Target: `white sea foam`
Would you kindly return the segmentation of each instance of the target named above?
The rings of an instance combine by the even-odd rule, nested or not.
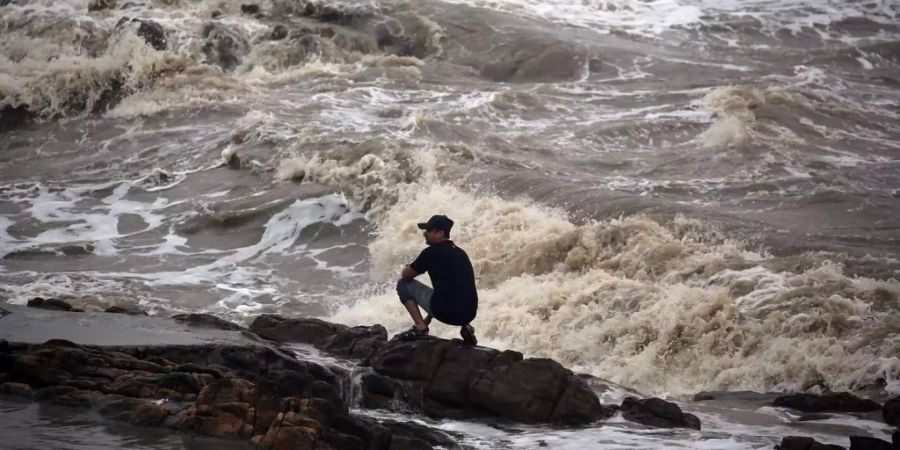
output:
[[[722,239],[697,220],[680,219],[664,224],[639,216],[579,226],[573,225],[563,213],[523,201],[511,201],[468,192],[434,178],[434,152],[415,153],[425,165],[403,169],[393,161],[367,155],[355,162],[310,158],[287,161],[282,167],[282,176],[292,179],[299,173],[315,181],[336,183],[352,189],[351,199],[369,206],[369,218],[379,226],[376,240],[370,244],[374,276],[387,285],[423,246],[415,222],[434,213],[446,213],[458,222],[453,238],[471,255],[480,290],[480,314],[474,324],[485,344],[501,348],[514,348],[532,355],[551,356],[570,366],[625,385],[656,392],[692,392],[704,389],[802,389],[823,381],[835,389],[850,389],[884,379],[892,383],[900,377],[900,359],[891,356],[893,343],[883,334],[870,334],[864,319],[870,317],[883,333],[891,313],[872,310],[867,300],[878,291],[900,296],[900,283],[846,277],[839,267],[827,263],[798,273],[772,271],[764,267],[765,256],[745,250],[740,242]],[[368,297],[339,310],[331,319],[354,324],[382,323],[393,331],[403,329],[409,323],[390,288]],[[403,179],[404,170],[419,171],[426,182],[409,185],[390,180]],[[437,334],[453,337],[457,332],[451,328],[435,325]]]

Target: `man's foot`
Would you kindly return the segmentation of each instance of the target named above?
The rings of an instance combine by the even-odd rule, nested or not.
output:
[[[424,337],[428,335],[429,331],[428,327],[423,328],[425,329],[420,329],[414,326],[406,331],[398,334],[393,338],[403,340],[411,340],[420,338]]]
[[[470,345],[472,346],[477,345],[477,340],[475,336],[474,328],[470,325],[463,325],[460,330],[460,334],[463,339],[464,345]]]

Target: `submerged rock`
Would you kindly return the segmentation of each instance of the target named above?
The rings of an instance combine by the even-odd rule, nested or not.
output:
[[[202,32],[203,37],[206,41],[202,48],[207,63],[217,65],[225,70],[230,70],[240,65],[243,57],[249,50],[249,45],[247,39],[240,30],[234,28],[230,28],[224,24],[217,22],[210,22],[204,25]]]
[[[172,319],[178,322],[196,326],[205,327],[223,330],[243,330],[245,328],[233,323],[209,314],[201,313],[190,313],[188,314],[179,314],[172,316]]]
[[[148,316],[147,312],[137,308],[125,307],[114,305],[105,309],[104,312],[109,313]]]
[[[846,392],[830,393],[821,395],[805,394],[793,394],[777,397],[773,402],[774,406],[786,407],[805,412],[865,412],[878,410],[883,407],[875,402],[868,399],[863,399]]]
[[[792,436],[783,437],[779,444],[775,446],[775,450],[845,450],[844,447],[836,445],[823,444],[810,437]]]
[[[900,397],[893,397],[884,403],[882,410],[883,417],[885,422],[896,427],[900,427]]]
[[[74,308],[67,302],[57,299],[44,299],[40,297],[33,298],[27,302],[27,306],[29,307],[52,310],[67,311],[73,311]]]
[[[102,10],[107,9],[112,9],[116,7],[117,1],[115,0],[89,0],[87,8],[89,12]]]
[[[622,415],[627,420],[655,427],[668,428],[679,427],[684,428],[701,429],[701,424],[698,418],[691,414],[684,413],[679,406],[674,403],[657,398],[639,399],[635,397],[626,397],[621,406]]]
[[[891,450],[894,448],[892,443],[879,439],[871,437],[857,436],[850,436],[850,450]]]
[[[261,11],[259,5],[255,4],[241,4],[240,7],[242,13],[247,14],[257,14]]]
[[[144,39],[144,41],[156,50],[161,51],[167,49],[167,40],[164,28],[158,23],[150,20],[142,19],[136,19],[124,17],[116,24],[116,28],[120,28],[129,24],[137,24],[136,34]]]

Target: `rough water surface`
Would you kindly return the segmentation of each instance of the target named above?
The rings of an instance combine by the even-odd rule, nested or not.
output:
[[[0,296],[17,305],[34,297],[63,298],[89,310],[129,303],[163,316],[178,312],[210,312],[239,322],[262,312],[321,317],[349,324],[382,323],[394,332],[409,325],[393,294],[393,279],[424,245],[414,223],[440,211],[457,221],[452,237],[473,259],[482,303],[474,325],[483,344],[557,359],[567,366],[646,392],[679,396],[707,389],[900,391],[900,77],[900,5],[891,1],[575,1],[565,0],[318,2],[282,0],[260,1],[258,14],[230,0],[120,0],[114,8],[89,11],[87,0],[11,0],[0,9]],[[434,327],[436,334],[454,337],[457,329]]]

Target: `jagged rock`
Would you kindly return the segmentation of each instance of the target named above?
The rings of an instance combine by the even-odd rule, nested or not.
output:
[[[144,39],[144,41],[156,50],[161,51],[167,49],[167,40],[164,28],[156,22],[150,20],[140,19],[135,19],[127,17],[123,17],[117,22],[116,29],[129,24],[137,23],[136,34]]]
[[[474,417],[486,415],[497,415],[528,423],[551,422],[574,424],[584,424],[609,416],[612,412],[601,406],[596,396],[581,379],[554,361],[547,359],[522,360],[522,355],[515,352],[501,352],[491,349],[463,346],[451,341],[433,338],[411,341],[390,341],[370,358],[371,366],[378,374],[421,384],[422,406],[427,414],[439,417]],[[405,389],[410,404],[418,404],[415,390]]]
[[[89,0],[88,5],[88,12],[108,9],[112,9],[116,7],[116,0]]]
[[[360,384],[361,396],[360,403],[364,408],[377,409],[394,410],[397,404],[406,403],[407,399],[405,390],[400,382],[389,377],[380,375],[376,373],[367,373],[360,377]]]
[[[819,395],[807,394],[794,394],[777,397],[773,402],[773,405],[790,408],[805,412],[864,412],[877,410],[883,408],[879,404],[867,399],[862,399],[846,392]]]
[[[148,316],[148,312],[135,308],[128,308],[114,305],[105,309],[104,312],[109,313],[125,314],[130,315],[135,315]]]
[[[882,411],[883,417],[885,422],[896,427],[900,427],[900,397],[893,397],[885,402],[883,406]]]
[[[211,22],[204,25],[202,32],[202,36],[206,41],[202,48],[207,64],[214,64],[219,66],[225,70],[231,70],[240,64],[243,57],[249,50],[249,45],[246,39],[239,30],[230,28],[223,24],[218,22]]]
[[[163,424],[165,420],[173,414],[173,410],[166,406],[165,402],[116,396],[109,396],[102,404],[99,409],[99,413],[110,418],[127,422],[135,425],[144,426],[158,426]]]
[[[459,448],[451,438],[440,432],[416,425],[381,424],[373,420],[352,415],[340,395],[341,385],[332,372],[318,364],[297,360],[273,348],[257,346],[211,345],[195,346],[101,347],[78,345],[64,340],[50,340],[40,345],[0,344],[1,355],[12,358],[12,363],[4,367],[2,375],[14,380],[0,384],[0,394],[31,396],[36,400],[69,406],[97,408],[102,416],[142,426],[164,426],[215,436],[248,440],[258,448],[271,449],[293,448],[372,449],[430,448],[436,445]]]
[[[286,319],[279,316],[266,314],[257,317],[251,324],[249,330],[262,337],[280,342],[297,342],[310,344],[317,348],[339,356],[351,358],[366,358],[382,347],[387,340],[387,333],[382,325],[349,327],[316,319],[299,318],[295,319]]]
[[[857,436],[850,436],[850,450],[892,450],[893,446],[892,443],[879,439],[871,437]]]
[[[792,436],[782,437],[782,441],[774,447],[777,450],[845,450],[844,447],[836,445],[823,444],[810,437]]]
[[[7,382],[0,385],[0,395],[12,396],[16,397],[27,398],[29,399],[33,397],[34,393],[30,386],[26,384],[22,383],[11,382]]]
[[[27,302],[27,306],[36,308],[52,310],[68,311],[72,311],[73,307],[69,303],[62,300],[56,299],[45,299],[38,297],[32,299]]]
[[[178,322],[203,327],[225,330],[243,330],[245,328],[233,323],[214,316],[209,314],[201,313],[191,313],[189,314],[179,314],[172,316],[172,319]]]
[[[655,427],[671,428],[673,427],[690,428],[700,430],[701,424],[698,418],[694,415],[685,413],[674,403],[657,398],[639,399],[635,397],[626,397],[621,406],[622,415],[627,420]]]
[[[458,444],[446,434],[440,431],[433,429],[411,422],[405,422],[385,421],[384,424],[391,432],[390,450],[423,450],[437,448],[442,448],[451,450],[460,448]]]

